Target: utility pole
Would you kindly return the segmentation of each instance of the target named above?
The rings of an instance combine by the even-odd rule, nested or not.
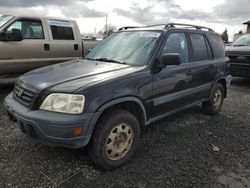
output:
[[[105,26],[106,30],[106,36],[108,32],[108,13],[106,11],[106,22]]]

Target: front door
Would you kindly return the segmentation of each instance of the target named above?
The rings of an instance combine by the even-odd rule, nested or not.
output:
[[[164,53],[179,53],[181,60],[181,65],[173,65],[163,68],[160,72],[153,75],[153,102],[154,116],[172,111],[185,105],[190,103],[193,99],[192,94],[192,77],[193,77],[192,73],[194,69],[194,65],[189,62],[189,49],[187,41],[186,34],[181,32],[177,33],[173,33],[169,34],[163,46],[160,58]]]
[[[10,41],[0,42],[0,66],[1,64],[0,74],[21,73],[46,65],[50,64],[50,51],[45,49],[44,48],[44,44],[48,43],[49,39],[44,30],[42,22],[40,19],[26,19],[22,18],[24,19],[19,19],[10,24],[7,28],[2,31],[6,33],[11,33],[13,29],[18,29],[21,31],[23,39],[22,41],[16,41],[18,42]]]

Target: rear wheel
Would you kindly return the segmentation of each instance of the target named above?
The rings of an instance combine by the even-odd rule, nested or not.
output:
[[[216,84],[212,92],[212,96],[209,100],[202,103],[203,110],[208,114],[210,115],[214,115],[218,114],[221,110],[222,105],[224,100],[224,88],[220,83],[216,83]]]
[[[140,127],[138,121],[133,114],[124,110],[118,110],[114,111],[111,111],[103,115],[98,123],[96,128],[92,136],[89,147],[89,156],[93,163],[102,168],[107,169],[111,169],[119,167],[123,165],[132,157],[136,150],[139,142],[140,131]]]

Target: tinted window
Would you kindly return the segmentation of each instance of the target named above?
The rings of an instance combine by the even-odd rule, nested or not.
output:
[[[43,29],[41,21],[27,20],[19,20],[17,21],[16,21],[7,28],[5,32],[10,33],[12,32],[12,29],[19,29],[21,31],[23,39],[44,39],[44,36]]]
[[[221,38],[221,36],[215,33],[213,34],[207,35],[209,36],[209,40],[212,48],[213,50],[214,58],[221,58],[225,57],[225,51],[224,44]]]
[[[209,58],[209,57],[206,41],[203,35],[201,34],[190,34],[190,37],[192,44],[194,56],[194,61],[199,61],[208,60]]]
[[[174,33],[169,35],[163,49],[162,55],[166,53],[177,53],[179,54],[181,59],[181,63],[185,63],[189,62],[188,49],[187,44],[186,37],[184,33]]]
[[[72,24],[68,22],[58,21],[51,21],[50,23],[51,33],[52,31],[52,36],[54,40],[74,40],[73,26]]]

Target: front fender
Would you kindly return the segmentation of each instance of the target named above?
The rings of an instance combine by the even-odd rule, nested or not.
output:
[[[146,122],[146,118],[147,116],[146,111],[144,105],[142,101],[136,97],[132,96],[127,96],[129,97],[124,97],[115,99],[104,104],[97,109],[98,112],[102,112],[109,108],[109,107],[119,104],[126,102],[134,102],[138,105],[139,105],[143,113],[144,121],[145,124]]]

